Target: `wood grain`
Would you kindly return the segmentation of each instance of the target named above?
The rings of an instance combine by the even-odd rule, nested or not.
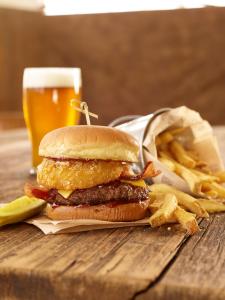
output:
[[[154,287],[149,289],[145,292],[138,295],[136,299],[140,300],[149,299],[161,299],[165,300],[174,299],[187,300],[185,299],[201,300],[205,299],[210,300],[221,300],[225,299],[225,247],[225,233],[224,229],[225,225],[225,214],[212,215],[209,220],[204,220],[201,224],[201,230],[200,234],[193,236],[186,244],[171,267],[162,278]]]
[[[184,232],[180,231],[178,226],[169,231],[163,227],[156,230],[146,227],[103,230],[73,234],[65,234],[53,236],[45,236],[37,229],[29,225],[23,224],[8,226],[0,230],[0,267],[1,299],[114,299],[130,299],[139,291],[144,289],[158,277],[177,252],[186,237]],[[24,130],[15,130],[10,132],[4,132],[0,134],[0,141],[1,145],[0,152],[1,163],[0,174],[0,201],[9,201],[23,193],[24,182],[28,179],[29,161],[29,144]]]
[[[178,226],[172,226],[170,231],[165,227],[154,229],[147,227],[103,230],[69,234],[46,236],[33,226],[25,224],[20,224],[4,227],[0,232],[0,273],[1,299],[79,299],[136,299],[140,300],[145,299],[163,300],[172,299],[225,299],[225,282],[224,271],[225,252],[224,248],[225,240],[225,214],[212,216],[201,223],[201,232],[188,239]],[[0,175],[0,201],[8,201],[22,194],[23,184],[28,179],[29,161],[29,145],[25,130],[15,130],[0,133],[0,156],[1,160]],[[221,149],[225,149],[225,127],[216,128],[216,134],[219,138]]]
[[[75,16],[47,17],[40,14],[27,12],[0,9],[0,110],[21,110],[22,76],[24,67],[52,66],[67,67],[78,66],[83,69],[84,99],[89,102],[90,109],[100,115],[99,123],[105,124],[119,116],[129,114],[147,114],[161,107],[174,107],[180,105],[186,105],[199,111],[206,119],[215,124],[224,124],[225,98],[225,62],[223,58],[225,50],[224,28],[225,24],[225,8],[208,8],[203,9],[145,12],[118,14],[83,15]]]
[[[3,243],[1,241],[0,270],[1,295],[18,299],[100,299],[130,299],[138,291],[143,289],[156,279],[178,249],[183,239],[183,234],[179,231],[172,231],[167,234],[167,230],[162,228],[153,232],[153,230],[141,228],[137,229],[103,230],[83,233],[51,236],[45,236],[37,230],[26,225],[19,225],[1,230],[1,236]],[[12,288],[8,291],[8,282]]]
[[[215,300],[213,299],[221,300],[225,299],[225,243],[225,214],[215,214],[210,216],[209,220],[204,219],[201,223],[201,232],[189,239],[164,276],[160,278],[156,285],[137,295],[136,300],[154,299],[159,299],[167,300],[174,299],[185,300],[190,298],[194,300]],[[216,134],[222,154],[223,159],[225,162],[225,127],[219,126],[214,129]]]

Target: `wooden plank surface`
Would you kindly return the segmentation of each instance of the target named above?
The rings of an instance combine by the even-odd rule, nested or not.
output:
[[[200,226],[202,230],[199,234],[195,235],[188,240],[185,245],[179,253],[171,266],[165,274],[157,282],[157,284],[141,293],[137,297],[138,300],[151,299],[161,299],[166,300],[175,299],[184,300],[188,299],[197,300],[201,300],[205,299],[212,300],[225,300],[225,214],[215,214],[210,216],[209,220],[203,220]],[[222,153],[223,159],[225,162],[225,127],[216,127],[215,130]]]
[[[225,300],[225,218],[224,214],[211,215],[209,220],[204,220],[201,224],[201,230],[200,234],[194,236],[190,239],[188,241],[180,252],[173,264],[164,275],[157,283],[157,284],[137,296],[137,300],[156,299],[161,299],[166,300],[175,299],[184,300],[188,299],[197,300]]]
[[[224,278],[221,272],[224,267],[224,253],[223,249],[225,222],[225,215],[213,216],[209,221],[204,220],[201,232],[186,241],[186,236],[177,225],[170,230],[166,227],[155,229],[147,227],[101,230],[74,234],[66,234],[47,236],[43,235],[38,229],[30,225],[24,224],[8,226],[0,231],[0,299],[142,299],[186,299],[187,291],[192,290],[192,294],[204,295],[206,299],[214,299],[209,295],[215,295],[215,281],[219,283],[220,291],[224,290],[225,284]],[[1,160],[0,177],[0,201],[7,201],[22,194],[24,181],[28,180],[29,160],[29,144],[23,129],[0,134],[0,156]],[[220,137],[220,142],[225,134],[225,129],[218,128],[216,132]],[[212,268],[214,275],[210,275]]]
[[[0,275],[1,297],[16,299],[69,299],[73,298],[80,299],[99,299],[99,297],[110,299],[130,299],[139,291],[145,288],[158,277],[176,253],[185,238],[185,234],[176,227],[169,232],[165,227],[154,231],[148,227],[116,229],[96,231],[74,234],[67,234],[52,236],[45,236],[37,229],[30,225],[21,224],[6,227],[0,231]],[[0,201],[8,201],[23,193],[23,184],[28,179],[29,161],[29,145],[24,130],[1,133],[0,138],[1,147],[0,152],[1,163],[0,176]]]

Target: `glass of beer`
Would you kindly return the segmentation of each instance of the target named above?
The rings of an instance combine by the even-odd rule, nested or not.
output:
[[[39,145],[41,140],[46,133],[54,129],[65,126],[75,125],[79,123],[80,114],[71,105],[71,99],[81,100],[81,87],[82,83],[81,78],[81,70],[78,68],[27,68],[24,70],[23,81],[23,108],[25,121],[28,129],[28,133],[32,144],[32,168],[30,171],[31,174],[35,174],[37,165],[42,161],[41,157],[39,157],[38,152]],[[77,105],[79,106],[79,101]]]

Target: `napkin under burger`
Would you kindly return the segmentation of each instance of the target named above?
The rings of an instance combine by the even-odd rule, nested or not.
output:
[[[55,220],[78,219],[94,219],[112,221],[131,221],[141,219],[145,217],[149,202],[149,191],[143,179],[148,177],[152,177],[157,175],[153,167],[152,163],[147,164],[145,170],[140,174],[134,174],[131,167],[132,163],[137,162],[139,149],[136,140],[131,136],[124,132],[113,128],[101,126],[84,126],[73,126],[60,128],[46,134],[40,143],[39,154],[43,159],[37,170],[37,185],[25,184],[25,193],[29,196],[34,196],[45,200],[48,204],[46,209],[46,213],[48,217]]]

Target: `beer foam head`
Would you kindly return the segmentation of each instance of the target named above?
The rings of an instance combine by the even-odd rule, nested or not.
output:
[[[78,68],[27,68],[24,70],[23,81],[23,88],[43,88],[50,87],[48,88],[55,87],[74,87],[78,93],[81,86],[81,70]]]

